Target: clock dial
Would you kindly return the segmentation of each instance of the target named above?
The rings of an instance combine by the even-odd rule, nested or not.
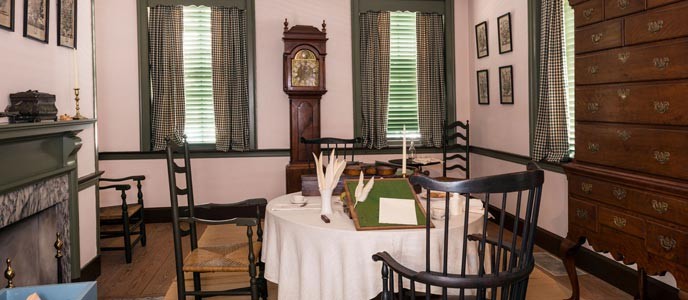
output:
[[[298,51],[292,60],[291,71],[291,85],[294,87],[317,87],[319,84],[319,62],[313,52],[307,49],[303,49]]]

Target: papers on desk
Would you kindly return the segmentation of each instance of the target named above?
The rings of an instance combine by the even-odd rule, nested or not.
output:
[[[379,201],[379,223],[384,224],[418,225],[417,221],[415,200],[411,199],[385,198],[381,197]]]

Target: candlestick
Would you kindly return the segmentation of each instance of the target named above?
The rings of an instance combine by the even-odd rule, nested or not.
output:
[[[406,159],[407,161],[406,144],[406,132],[405,125],[403,125],[402,134],[402,176],[405,177],[406,177],[406,170],[407,164]]]
[[[76,120],[87,119],[87,118],[80,114],[79,97],[79,93],[80,89],[78,88],[74,88],[75,94],[76,112],[76,114],[71,118],[74,120]]]

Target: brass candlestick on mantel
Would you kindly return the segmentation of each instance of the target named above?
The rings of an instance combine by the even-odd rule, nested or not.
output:
[[[11,259],[9,258],[6,259],[7,267],[4,273],[4,276],[8,281],[6,288],[14,288],[13,279],[15,277],[15,273],[11,265]]]
[[[76,110],[76,114],[71,118],[74,120],[76,120],[87,119],[87,118],[80,114],[79,97],[80,88],[74,88],[75,96]]]

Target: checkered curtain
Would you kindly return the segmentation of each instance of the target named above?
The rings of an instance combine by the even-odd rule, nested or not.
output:
[[[445,49],[443,16],[435,13],[417,13],[416,20],[417,44],[417,69],[418,91],[418,115],[422,146],[442,147],[443,131],[446,98],[445,91],[445,64],[444,49]]]
[[[359,15],[360,29],[360,69],[361,91],[362,131],[363,145],[370,149],[378,149],[387,147],[387,114],[388,108],[389,86],[390,42],[390,12],[366,12]]]
[[[540,72],[539,102],[534,142],[533,159],[537,161],[545,160],[551,162],[559,162],[568,155],[568,146],[566,106],[564,47],[563,0],[543,0],[541,6],[541,33],[540,60],[539,64]]]
[[[156,6],[149,9],[149,61],[150,65],[152,124],[151,132],[152,142],[152,151],[164,150],[166,146],[165,138],[169,138],[181,144],[184,133],[185,118],[184,76],[183,53],[183,10],[181,6]]]
[[[213,92],[216,134],[216,150],[221,151],[235,150],[240,151],[249,150],[250,142],[248,71],[246,12],[237,8],[217,7],[211,7],[212,54],[213,84]]]

